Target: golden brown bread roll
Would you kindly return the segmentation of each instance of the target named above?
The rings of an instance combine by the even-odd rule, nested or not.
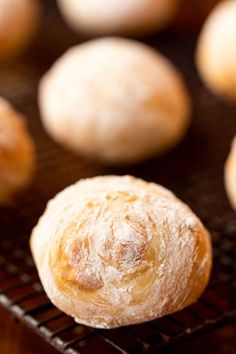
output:
[[[136,163],[154,155],[162,153],[176,145],[183,137],[189,124],[190,113],[191,109],[190,99],[181,75],[167,59],[149,47],[134,41],[118,38],[103,38],[82,44],[71,49],[57,61],[41,81],[39,91],[39,103],[43,124],[49,134],[57,141],[82,155],[94,158],[106,164],[125,164]]]
[[[34,166],[34,147],[33,142],[28,132],[24,119],[21,114],[15,111],[5,99],[0,98],[0,204],[7,203],[15,192],[26,186],[30,182]]]
[[[79,181],[58,194],[48,205],[46,210],[33,231],[30,242],[33,256],[43,285],[51,301],[60,309],[73,317],[80,323],[99,328],[110,328],[148,321],[179,310],[195,302],[206,287],[209,278],[212,260],[212,254],[209,234],[200,221],[186,205],[176,198],[174,194],[162,187],[153,183],[149,183],[133,177],[104,176]]]
[[[232,0],[227,0],[219,3],[210,15],[203,27],[198,43],[196,59],[198,68],[202,78],[206,85],[214,92],[230,100],[236,101],[236,43],[236,1]]]
[[[17,54],[22,51],[28,43],[32,37],[38,25],[40,17],[40,4],[39,0],[0,0],[0,59],[4,59]]]
[[[58,4],[64,17],[71,27],[76,30],[98,35],[105,34],[129,34],[133,35],[140,34],[144,34],[152,31],[161,29],[171,22],[177,11],[179,0],[150,0],[146,1],[140,0],[128,0],[124,1],[116,0],[58,0]]]
[[[234,137],[232,144],[231,150],[226,162],[225,167],[225,185],[227,194],[231,204],[234,209],[236,210],[236,137]]]

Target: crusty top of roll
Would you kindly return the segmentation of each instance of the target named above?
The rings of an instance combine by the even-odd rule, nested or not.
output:
[[[61,192],[51,201],[32,234],[31,247],[41,279],[47,293],[53,302],[61,309],[74,317],[80,322],[96,327],[109,328],[150,320],[181,309],[195,301],[202,292],[208,281],[211,264],[211,249],[209,235],[199,220],[186,205],[181,202],[170,192],[160,186],[127,176],[123,177],[108,176],[82,180]]]

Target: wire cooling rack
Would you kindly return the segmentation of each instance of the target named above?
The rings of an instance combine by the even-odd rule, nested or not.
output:
[[[186,138],[175,150],[161,158],[151,160],[141,165],[124,169],[107,169],[88,161],[83,160],[59,147],[48,138],[41,127],[36,101],[38,81],[42,74],[67,47],[78,42],[78,38],[70,33],[56,15],[54,9],[49,9],[41,34],[34,47],[15,65],[0,67],[0,94],[11,100],[15,106],[27,115],[29,126],[37,144],[37,168],[33,185],[9,207],[0,209],[0,303],[20,320],[60,351],[67,354],[84,353],[155,353],[162,349],[179,343],[223,325],[236,317],[236,217],[229,205],[225,195],[223,181],[223,166],[230,147],[230,142],[236,130],[236,108],[222,102],[208,92],[202,85],[194,68],[193,53],[195,42],[193,38],[182,38],[168,34],[146,39],[147,43],[159,49],[177,65],[186,77],[193,99],[193,123]],[[69,317],[57,310],[48,299],[41,286],[30,253],[28,243],[31,230],[44,209],[48,199],[63,188],[81,178],[110,173],[121,174],[129,174],[162,184],[171,189],[197,213],[211,232],[214,249],[214,266],[210,283],[206,291],[196,304],[178,313],[144,324],[111,330],[97,330],[77,324]],[[50,23],[51,32],[47,31]]]

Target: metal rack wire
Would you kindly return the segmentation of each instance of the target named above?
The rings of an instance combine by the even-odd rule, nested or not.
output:
[[[19,319],[60,351],[67,354],[108,353],[156,353],[158,349],[174,345],[224,324],[236,318],[236,218],[228,203],[224,192],[223,179],[223,165],[229,149],[231,139],[236,129],[235,108],[221,102],[206,91],[201,84],[194,68],[192,55],[194,47],[194,40],[179,38],[168,35],[147,39],[148,43],[160,49],[174,61],[186,75],[193,97],[194,115],[193,124],[184,142],[175,150],[162,158],[151,160],[139,166],[116,170],[103,168],[88,161],[84,161],[55,145],[46,135],[41,126],[36,104],[37,82],[41,75],[55,58],[67,47],[77,41],[60,22],[60,32],[65,31],[59,44],[55,39],[53,48],[51,44],[53,35],[59,39],[57,29],[58,24],[53,16],[47,20],[54,24],[54,32],[49,39],[45,30],[32,50],[31,55],[27,55],[13,68],[0,68],[0,94],[10,99],[16,107],[29,117],[29,125],[36,141],[38,164],[34,182],[30,190],[17,199],[10,208],[0,209],[0,303]],[[44,208],[47,200],[64,187],[82,177],[111,173],[127,173],[162,184],[170,188],[196,211],[211,232],[214,246],[214,268],[209,286],[204,294],[196,304],[178,313],[144,324],[106,331],[93,329],[77,324],[70,318],[55,308],[47,298],[41,286],[29,251],[28,240],[31,230]]]

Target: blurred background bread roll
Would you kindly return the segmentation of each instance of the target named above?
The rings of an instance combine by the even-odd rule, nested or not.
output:
[[[127,0],[123,1],[119,0],[58,0],[58,4],[64,17],[71,27],[76,30],[95,35],[108,34],[129,34],[133,35],[140,34],[144,34],[152,31],[161,29],[171,22],[176,14],[180,0]]]
[[[204,82],[209,88],[213,92],[225,98],[236,102],[236,1],[232,0],[226,0],[219,3],[210,15],[203,27],[198,43],[196,57],[197,66],[200,74]]]
[[[191,105],[189,95],[182,77],[176,68],[162,55],[146,45],[126,39],[112,37],[94,40],[72,48],[63,55],[42,78],[39,89],[39,103],[43,124],[49,134],[57,141],[63,145],[84,156],[90,157],[103,163],[114,165],[136,163],[145,159],[162,153],[174,147],[183,137],[188,127],[191,113]]]
[[[16,55],[22,52],[29,43],[33,36],[38,26],[40,18],[41,12],[40,0],[0,0],[0,60],[8,58]]]
[[[26,124],[22,115],[14,110],[6,100],[0,97],[0,204],[4,204],[9,202],[14,194],[28,185],[31,180],[34,168],[34,145],[31,137],[27,129]]]

